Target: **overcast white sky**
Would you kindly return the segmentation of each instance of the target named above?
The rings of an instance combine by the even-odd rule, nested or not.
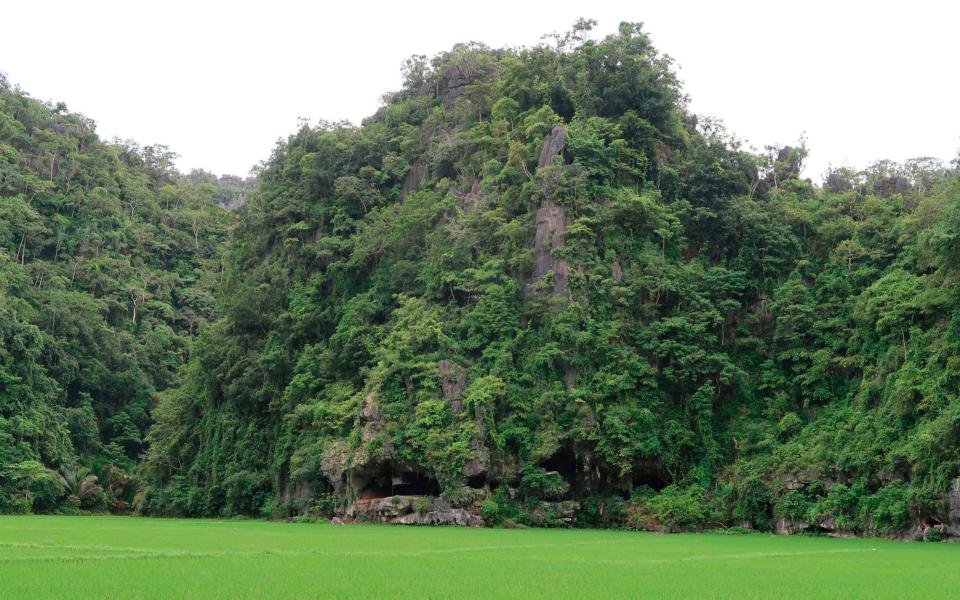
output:
[[[69,108],[96,120],[100,136],[131,138],[142,144],[164,143],[180,154],[180,169],[199,167],[218,173],[243,174],[269,154],[276,140],[295,130],[298,118],[359,121],[377,108],[381,94],[399,87],[401,60],[415,53],[431,55],[460,41],[479,40],[495,47],[535,44],[543,33],[566,30],[580,16],[599,20],[598,35],[613,32],[621,20],[643,21],[658,48],[676,59],[694,112],[721,118],[732,132],[756,146],[792,143],[805,133],[811,153],[806,173],[817,182],[828,164],[861,167],[876,159],[935,156],[949,161],[960,147],[960,3],[953,0],[896,2],[811,1],[703,2],[679,1],[639,2],[567,1],[397,2],[214,2],[171,0],[160,2],[87,2],[75,1],[14,2],[4,6],[0,37],[0,70],[36,98],[66,102]]]

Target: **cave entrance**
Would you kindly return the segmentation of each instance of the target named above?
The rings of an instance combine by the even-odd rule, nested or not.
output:
[[[578,478],[578,470],[579,464],[576,456],[571,448],[567,447],[562,447],[549,458],[541,462],[541,466],[548,472],[557,472],[570,487],[571,489],[575,489]]]
[[[474,475],[467,478],[467,486],[474,489],[482,489],[486,484],[487,480],[485,472],[480,474]]]
[[[363,500],[369,500],[388,497],[394,495],[392,489],[392,466],[388,463],[381,463],[373,469],[367,468],[364,474],[365,482],[361,489],[358,499]]]
[[[417,496],[439,496],[441,492],[440,483],[429,472],[416,467],[400,466],[390,463],[383,463],[363,474],[361,490],[358,496],[359,500],[369,500],[389,497],[398,495]]]
[[[393,495],[391,488],[391,481],[389,475],[385,475],[378,473],[378,475],[370,480],[365,486],[360,493],[358,499],[363,500],[369,500],[388,497]]]
[[[428,473],[421,471],[395,473],[391,479],[393,495],[426,496],[440,496],[441,489],[438,481]]]
[[[669,485],[669,478],[658,468],[652,465],[639,465],[634,467],[631,482],[633,488],[648,487],[658,492]]]

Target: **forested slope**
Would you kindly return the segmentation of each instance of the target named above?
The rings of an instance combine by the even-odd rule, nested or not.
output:
[[[691,116],[670,63],[636,24],[598,42],[587,39],[588,22],[539,47],[511,51],[464,44],[431,60],[416,56],[405,65],[405,86],[360,127],[331,123],[302,129],[274,150],[230,250],[223,316],[201,337],[184,386],[164,395],[144,470],[153,483],[143,508],[150,513],[208,515],[332,512],[407,522],[483,519],[669,528],[735,524],[792,531],[806,527],[876,533],[949,525],[947,491],[957,474],[957,210],[960,194],[957,172],[932,160],[877,164],[863,172],[836,170],[818,187],[799,177],[804,147],[748,153],[718,126]],[[391,512],[377,498],[425,494],[429,500]]]
[[[220,186],[190,183],[174,171],[166,148],[104,143],[97,138],[92,120],[68,112],[63,104],[49,105],[33,99],[0,77],[0,512],[94,509],[124,510],[134,500],[133,469],[144,449],[154,393],[177,384],[178,370],[188,354],[189,341],[213,316],[213,294],[220,276],[220,247],[226,237],[228,212],[214,204]]]
[[[87,122],[5,88],[0,128],[4,312],[0,320],[0,448],[18,468],[0,471],[0,508],[55,509],[27,468],[110,465],[143,478],[136,506],[144,514],[209,516],[313,514],[406,523],[510,523],[675,529],[738,525],[789,532],[806,530],[935,537],[960,535],[960,492],[950,492],[960,472],[960,331],[957,278],[960,268],[960,165],[925,159],[833,171],[817,184],[801,177],[805,146],[746,150],[717,123],[691,115],[672,65],[636,23],[595,41],[587,21],[533,49],[494,49],[466,43],[433,58],[413,57],[404,65],[404,83],[361,127],[339,122],[303,128],[277,146],[255,183],[175,175],[158,152],[99,143]],[[236,225],[226,240],[227,214],[215,202],[236,208]]]

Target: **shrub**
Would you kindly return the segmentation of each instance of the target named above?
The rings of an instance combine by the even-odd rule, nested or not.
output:
[[[759,477],[751,476],[738,483],[733,490],[732,514],[737,520],[751,523],[755,528],[764,530],[769,528],[771,517],[771,506],[770,495],[768,487]]]
[[[680,530],[699,529],[711,523],[719,522],[722,514],[722,508],[716,498],[708,494],[704,488],[696,484],[683,488],[676,484],[664,488],[659,494],[645,502],[652,516],[661,526],[669,530]]]
[[[339,506],[339,501],[336,494],[327,492],[319,495],[310,501],[309,514],[327,517],[332,517],[336,512]]]
[[[722,533],[728,535],[743,535],[747,534],[754,533],[754,531],[750,529],[744,527],[736,526],[731,527],[727,528],[721,530]]]
[[[589,527],[599,527],[604,528],[621,526],[626,522],[628,513],[628,502],[619,496],[613,495],[592,495],[581,501],[580,508],[576,514],[576,522],[578,526]]]
[[[527,497],[548,498],[553,498],[561,496],[568,488],[567,484],[559,473],[553,472],[548,472],[540,466],[528,466],[524,470],[520,483],[521,490]]]
[[[889,534],[896,530],[908,527],[910,523],[910,508],[913,497],[913,490],[901,482],[895,482],[881,488],[871,496],[865,499],[865,510],[874,530],[881,534]]]
[[[517,502],[511,498],[509,489],[505,486],[501,486],[493,493],[493,499],[497,504],[499,508],[499,519],[506,527],[506,521],[510,520],[516,523],[531,524],[534,520],[530,514]]]
[[[816,505],[802,493],[798,490],[788,490],[775,501],[774,506],[774,515],[778,518],[783,518],[798,521],[814,521],[816,518]]]
[[[820,501],[819,512],[821,516],[832,518],[837,529],[844,529],[855,524],[858,504],[860,499],[857,491],[843,484],[837,484],[830,489],[825,498]]]
[[[328,519],[322,517],[318,517],[313,515],[299,515],[291,518],[290,522],[294,523],[303,524],[324,523],[328,522]]]
[[[434,496],[422,496],[414,499],[412,504],[413,510],[419,514],[423,514],[432,510],[435,500]]]
[[[43,477],[31,482],[29,489],[32,500],[32,508],[34,512],[49,512],[54,510],[64,501],[65,495],[65,491],[61,483],[52,477]],[[73,503],[76,507],[80,507],[82,498],[71,495],[66,498],[67,502]]]
[[[500,510],[500,505],[494,500],[489,498],[481,501],[481,510],[483,519],[486,525],[490,526],[499,523],[501,519]]]
[[[799,431],[803,424],[802,420],[795,412],[788,412],[778,421],[778,434],[781,439],[788,439]]]
[[[276,497],[270,494],[264,501],[260,508],[260,516],[267,519],[276,518],[280,513],[280,505]]]
[[[18,494],[7,493],[0,491],[0,514],[28,514],[31,508],[31,504],[30,500],[22,495]]]

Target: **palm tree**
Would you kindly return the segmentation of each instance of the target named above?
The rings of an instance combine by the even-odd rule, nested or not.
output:
[[[98,484],[98,478],[90,473],[90,469],[83,467],[78,467],[74,469],[63,467],[60,472],[60,482],[63,489],[67,496],[67,501],[75,506],[79,506],[83,500],[99,492],[101,488]]]

